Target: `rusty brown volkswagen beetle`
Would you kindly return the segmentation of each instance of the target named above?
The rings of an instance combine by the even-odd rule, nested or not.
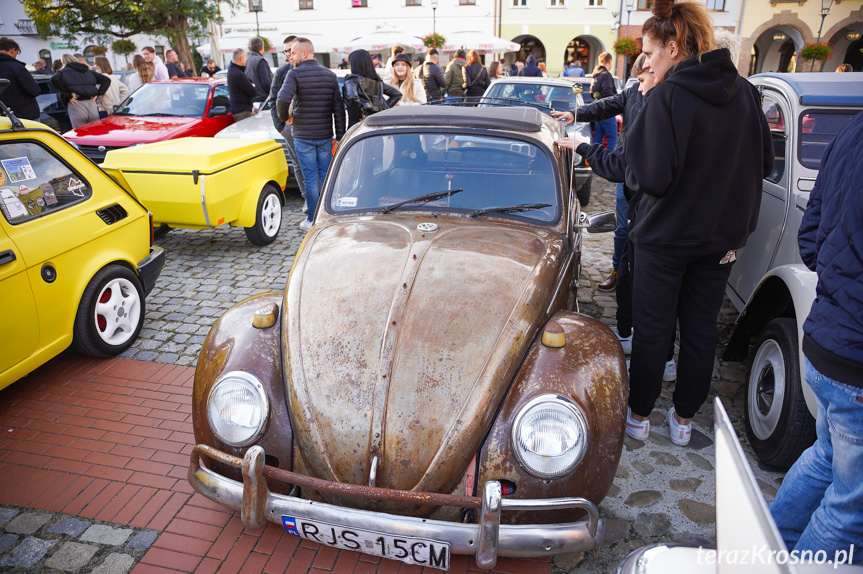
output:
[[[473,554],[481,567],[492,567],[499,556],[545,556],[597,548],[604,533],[596,508],[612,483],[621,452],[627,392],[625,358],[615,335],[598,321],[567,309],[571,283],[579,276],[581,232],[613,230],[614,214],[583,216],[571,188],[569,152],[553,145],[564,134],[559,124],[533,108],[469,108],[426,106],[397,108],[371,116],[348,133],[335,153],[312,228],[296,255],[285,291],[251,297],[228,311],[210,332],[197,365],[193,399],[195,446],[188,480],[204,496],[240,511],[245,525],[256,528],[272,520],[291,533],[324,544],[446,570],[452,554]]]

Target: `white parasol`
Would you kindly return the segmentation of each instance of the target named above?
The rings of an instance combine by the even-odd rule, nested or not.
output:
[[[451,52],[455,52],[460,49],[469,50],[473,49],[482,54],[513,52],[519,51],[521,47],[520,44],[494,36],[490,34],[474,31],[464,31],[451,33],[445,36],[445,43],[443,47],[440,51],[446,53]]]
[[[370,34],[355,38],[345,45],[333,47],[332,51],[340,53],[349,53],[355,50],[362,49],[373,52],[388,51],[396,44],[403,46],[409,52],[422,52],[426,49],[420,37],[411,35],[395,29],[380,29]]]

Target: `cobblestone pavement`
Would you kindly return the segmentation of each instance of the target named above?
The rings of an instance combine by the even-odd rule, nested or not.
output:
[[[91,572],[95,574],[125,574],[141,558],[156,539],[159,533],[153,530],[120,526],[79,517],[15,507],[0,504],[0,570],[7,572],[61,571],[72,572]]]
[[[731,417],[767,501],[771,501],[784,475],[757,464],[746,442],[742,416],[745,365],[716,359],[710,398],[694,421],[693,439],[688,447],[675,447],[668,438],[664,415],[669,405],[673,383],[666,384],[651,419],[651,436],[644,444],[627,438],[614,484],[599,509],[606,522],[608,547],[585,555],[556,557],[553,567],[554,572],[613,572],[616,565],[634,548],[660,541],[682,541],[715,545],[712,398],[719,394]],[[242,229],[226,227],[212,230],[174,230],[157,242],[167,250],[168,260],[156,287],[147,300],[147,318],[138,341],[123,355],[138,360],[193,366],[209,329],[222,313],[235,303],[257,293],[283,289],[294,256],[305,234],[296,225],[303,217],[300,197],[294,192],[285,207],[281,233],[272,245],[260,248],[249,243]],[[78,571],[121,572],[128,556],[139,557],[137,548],[127,549],[130,542],[115,545],[85,538],[97,522],[89,521],[79,533],[53,532],[75,518],[0,506],[0,567],[27,568],[27,557],[42,553],[36,567],[53,568],[47,563],[60,553],[49,550],[56,546],[86,562]],[[584,236],[583,265],[578,296],[579,310],[613,326],[616,304],[613,293],[596,292],[596,287],[611,270],[612,233]],[[614,209],[614,187],[595,176],[592,200],[586,211],[590,213]],[[720,341],[717,357],[738,313],[727,301],[720,314]],[[31,515],[29,531],[10,529],[10,525]],[[124,528],[130,541],[144,535],[144,531]],[[121,566],[109,571],[108,562]]]

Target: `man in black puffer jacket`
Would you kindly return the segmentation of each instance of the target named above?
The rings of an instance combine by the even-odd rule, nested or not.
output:
[[[290,106],[294,102],[292,131],[300,168],[305,179],[308,216],[299,226],[305,230],[310,229],[322,184],[332,158],[333,123],[335,126],[335,140],[340,140],[345,132],[345,110],[337,78],[334,73],[324,67],[315,60],[313,43],[306,38],[298,38],[292,46],[295,67],[289,71],[277,98],[277,109],[280,120],[286,121],[291,117]]]
[[[268,94],[268,90],[272,83],[273,75],[267,62],[263,56],[264,45],[262,38],[251,38],[250,47],[246,63],[245,73],[250,82],[255,86],[256,93],[253,99],[253,103],[259,103],[265,101]]]
[[[10,85],[4,90],[0,100],[10,108],[21,119],[39,120],[40,112],[36,98],[40,93],[40,89],[23,62],[18,61],[16,57],[21,51],[17,43],[13,40],[3,36],[0,40],[0,77],[10,81]]]
[[[287,123],[279,118],[276,103],[279,92],[289,71],[293,68],[291,48],[297,37],[293,35],[288,35],[283,42],[285,56],[288,61],[277,70],[270,88],[270,111],[274,126],[283,136],[286,140],[287,152],[291,161],[290,168],[297,182],[301,195],[305,200],[305,183],[301,172],[298,168],[299,164],[295,149],[291,123]],[[308,206],[304,203],[303,211],[307,212]]]

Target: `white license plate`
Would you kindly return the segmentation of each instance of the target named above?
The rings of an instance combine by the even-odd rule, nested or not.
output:
[[[308,540],[337,548],[355,551],[416,565],[448,570],[450,563],[450,544],[430,539],[406,536],[395,536],[379,532],[349,527],[298,517],[282,516],[283,524],[288,533]]]

